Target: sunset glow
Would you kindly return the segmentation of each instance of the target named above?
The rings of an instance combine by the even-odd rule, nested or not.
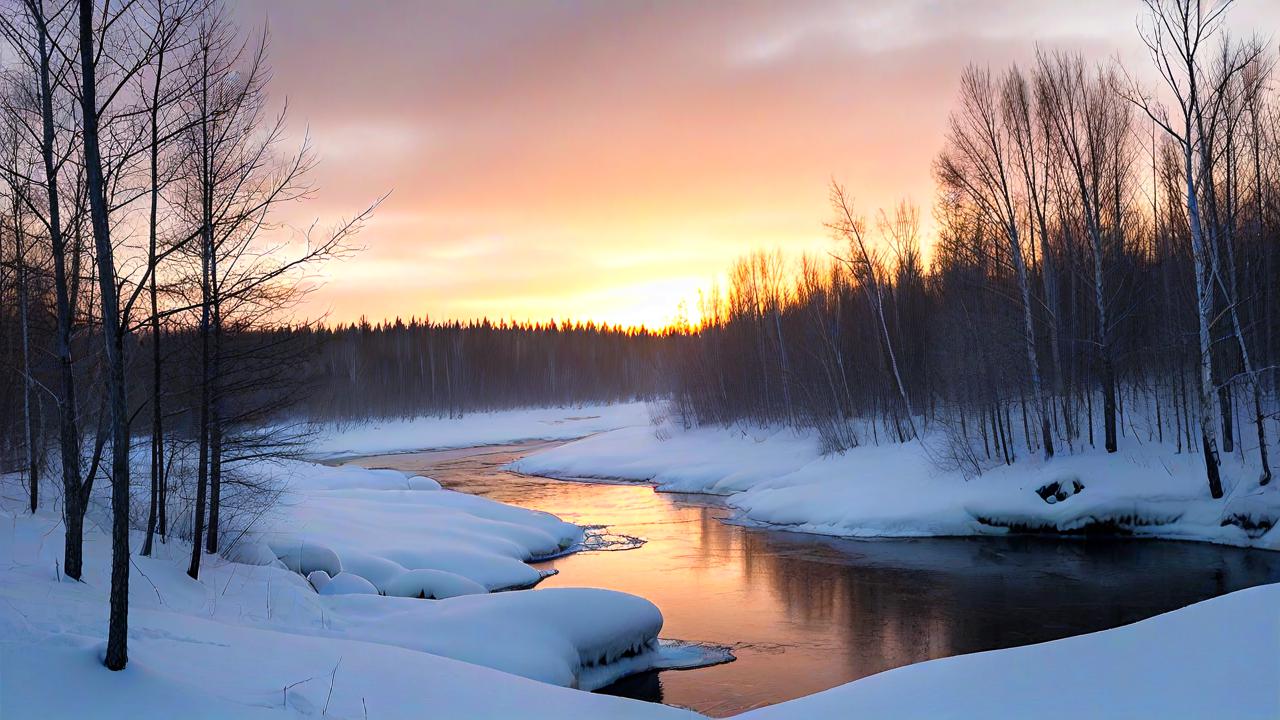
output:
[[[284,0],[270,3],[240,2],[237,20],[247,28],[271,27],[272,97],[287,100],[295,139],[308,129],[320,155],[316,201],[297,208],[296,224],[348,215],[388,190],[392,193],[359,239],[365,250],[328,271],[343,277],[311,296],[307,311],[341,321],[402,317],[551,319],[575,318],[626,324],[664,325],[674,318],[681,300],[695,310],[698,292],[720,277],[733,259],[755,248],[824,253],[837,249],[824,223],[831,218],[826,188],[833,177],[846,185],[867,216],[906,197],[920,206],[927,246],[935,187],[930,171],[964,64],[1030,63],[1036,43],[1117,56],[1150,73],[1134,28],[1136,2],[1071,2],[738,3],[731,8],[694,3],[348,3],[335,0]],[[1243,3],[1232,17],[1233,28],[1276,27],[1280,6]]]

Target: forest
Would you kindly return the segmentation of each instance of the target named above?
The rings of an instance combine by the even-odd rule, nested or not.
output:
[[[1031,67],[966,67],[934,171],[939,193],[932,210],[937,236],[922,238],[921,209],[905,203],[867,219],[847,189],[833,184],[831,229],[839,249],[829,257],[806,257],[796,262],[779,253],[756,252],[733,264],[727,284],[703,297],[702,324],[691,347],[677,355],[676,405],[689,423],[755,422],[815,429],[828,450],[838,452],[865,443],[908,443],[927,436],[935,462],[973,475],[994,464],[1099,446],[1112,453],[1126,443],[1173,442],[1178,452],[1203,453],[1211,494],[1221,498],[1220,453],[1239,453],[1258,469],[1261,485],[1274,476],[1268,450],[1277,433],[1276,371],[1280,356],[1280,100],[1273,81],[1277,52],[1260,40],[1216,34],[1227,6],[1202,12],[1193,3],[1177,9],[1150,2],[1154,19],[1142,35],[1165,86],[1148,89],[1118,62],[1040,48]]]
[[[1158,83],[1145,83],[1117,62],[1041,47],[1029,67],[963,69],[946,136],[932,168],[939,189],[928,225],[909,202],[867,217],[849,188],[830,186],[832,255],[797,259],[777,251],[748,254],[702,297],[698,324],[646,330],[576,322],[394,321],[331,326],[298,311],[323,264],[347,257],[381,201],[377,194],[333,226],[294,228],[277,220],[283,208],[311,198],[315,149],[286,141],[288,116],[269,91],[268,36],[237,29],[217,0],[141,0],[116,4],[3,0],[0,15],[0,366],[0,470],[22,474],[32,512],[48,503],[40,478],[56,478],[67,544],[60,572],[79,579],[84,519],[96,483],[110,485],[114,557],[107,667],[126,664],[129,531],[145,529],[144,555],[170,533],[192,539],[189,575],[198,577],[203,553],[217,553],[233,516],[272,501],[271,490],[236,472],[237,463],[300,448],[307,422],[448,416],[502,408],[667,399],[685,426],[750,424],[812,430],[831,454],[868,444],[920,442],[938,465],[973,477],[998,464],[1154,440],[1203,457],[1209,492],[1221,498],[1220,455],[1238,453],[1258,469],[1259,485],[1272,479],[1280,343],[1280,110],[1274,45],[1221,32],[1226,7],[1151,1],[1143,35]],[[146,455],[146,473],[134,466],[134,452]]]

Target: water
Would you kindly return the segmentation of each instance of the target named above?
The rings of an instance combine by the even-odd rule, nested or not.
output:
[[[501,472],[501,466],[541,446],[530,444],[362,458],[360,465],[402,469],[432,476],[450,488],[553,514],[580,524],[607,524],[611,531],[647,539],[640,550],[580,553],[543,564],[560,572],[540,585],[604,587],[634,593],[655,602],[666,618],[662,636],[733,646],[737,662],[699,670],[650,673],[625,679],[601,692],[688,707],[713,716],[723,716],[816,692],[891,668],[934,658],[1039,642],[1115,627],[1241,588],[1280,580],[1280,554],[1192,543],[1138,540],[998,538],[857,541],[739,527],[720,522],[729,512],[712,496],[655,493],[647,486],[585,484]]]

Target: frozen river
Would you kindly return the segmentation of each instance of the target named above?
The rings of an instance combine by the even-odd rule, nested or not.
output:
[[[989,538],[860,541],[742,527],[721,522],[730,512],[711,496],[655,493],[647,486],[578,483],[506,473],[501,466],[541,446],[529,444],[371,457],[352,461],[368,467],[388,467],[429,475],[449,488],[551,513],[580,524],[606,524],[611,532],[640,537],[648,542],[635,551],[579,553],[543,564],[560,572],[539,586],[603,587],[641,595],[657,604],[666,619],[662,636],[732,646],[738,661],[699,670],[657,672],[625,679],[601,691],[676,705],[718,717],[808,694],[895,667],[939,657],[1039,642],[1115,627],[1234,590],[1280,580],[1280,553],[1189,543],[1145,540]]]

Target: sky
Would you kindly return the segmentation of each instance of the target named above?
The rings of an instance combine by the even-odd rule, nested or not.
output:
[[[292,142],[308,134],[319,156],[314,197],[282,218],[298,226],[350,216],[383,194],[391,193],[359,236],[360,252],[324,269],[306,312],[337,322],[396,318],[545,320],[565,318],[657,327],[673,321],[683,300],[695,320],[698,292],[719,280],[734,259],[755,249],[824,254],[840,250],[828,231],[830,182],[841,182],[868,218],[906,198],[922,207],[927,247],[934,191],[930,165],[940,146],[963,66],[971,62],[996,68],[1032,62],[1036,46],[1079,49],[1094,59],[1118,58],[1145,78],[1149,62],[1136,32],[1138,0],[901,0],[680,2],[596,1],[238,0],[234,17],[246,31],[270,30],[273,98],[288,104]],[[1240,0],[1230,24],[1237,33],[1256,30],[1272,40],[1280,22],[1280,2]]]

